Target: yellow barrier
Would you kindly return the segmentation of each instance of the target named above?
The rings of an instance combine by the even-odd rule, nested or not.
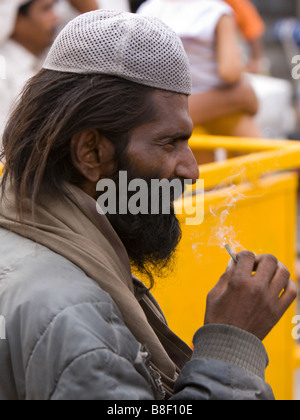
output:
[[[245,153],[246,155],[221,162],[200,166],[200,178],[205,179],[204,223],[199,226],[187,226],[183,221],[187,215],[180,216],[182,223],[183,237],[178,254],[178,260],[175,270],[169,278],[162,280],[158,278],[154,293],[166,315],[171,328],[184,340],[191,345],[193,335],[198,328],[203,325],[207,294],[214,286],[225,270],[229,259],[228,255],[221,245],[221,239],[225,234],[232,241],[240,244],[236,250],[246,249],[258,253],[271,253],[277,256],[289,269],[293,274],[296,258],[296,218],[298,175],[288,170],[300,167],[300,142],[235,139],[205,136],[192,138],[191,146],[196,156],[203,151],[222,147],[231,152]],[[267,380],[272,386],[277,399],[293,399],[293,377],[295,368],[300,365],[300,352],[292,337],[292,329],[296,326],[291,322],[297,310],[295,304],[271,333],[265,342],[270,358],[270,365],[267,371]]]
[[[272,253],[288,267],[293,274],[296,258],[296,217],[298,182],[298,175],[289,170],[300,167],[300,143],[291,141],[274,141],[251,139],[236,139],[206,136],[192,138],[190,144],[196,156],[202,151],[223,148],[230,152],[244,153],[243,156],[217,163],[213,163],[200,166],[200,178],[205,180],[204,223],[198,226],[189,226],[184,223],[185,217],[190,217],[190,213],[181,215],[183,238],[178,251],[178,260],[173,273],[166,279],[157,279],[154,293],[164,312],[171,328],[191,346],[194,332],[203,325],[207,294],[213,288],[226,268],[229,258],[221,243],[224,236],[238,244],[236,251],[245,249],[258,253]],[[292,329],[296,326],[291,322],[297,310],[294,304],[264,342],[270,358],[270,365],[267,371],[267,380],[272,386],[277,399],[292,399],[294,374],[296,368],[300,368],[300,346],[297,346],[292,337]],[[189,205],[194,205],[192,196]]]

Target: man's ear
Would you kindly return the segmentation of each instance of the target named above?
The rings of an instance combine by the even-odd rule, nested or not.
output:
[[[88,181],[95,183],[109,174],[110,168],[114,168],[114,147],[110,141],[99,133],[97,130],[86,130],[74,135],[71,141],[71,149],[73,164]]]

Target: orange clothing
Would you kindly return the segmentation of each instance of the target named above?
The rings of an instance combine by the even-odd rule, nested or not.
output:
[[[235,13],[237,23],[245,38],[249,41],[262,37],[265,31],[265,25],[257,10],[250,0],[223,0],[231,6]]]

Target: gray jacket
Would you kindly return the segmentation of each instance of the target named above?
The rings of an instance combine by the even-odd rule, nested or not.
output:
[[[0,339],[0,400],[76,400],[80,399],[97,400],[149,400],[157,398],[156,385],[149,364],[150,354],[133,336],[124,324],[119,311],[109,295],[103,291],[75,265],[46,248],[0,228],[0,316],[4,316],[6,321],[6,339]],[[195,336],[195,349],[193,359],[185,365],[175,385],[174,400],[251,399],[273,399],[273,393],[264,380],[264,372],[268,360],[263,344],[255,337],[234,327],[213,325],[200,329]]]

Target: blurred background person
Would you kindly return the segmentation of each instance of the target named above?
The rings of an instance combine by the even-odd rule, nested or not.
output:
[[[129,0],[130,8],[133,13],[136,13],[139,8],[142,4],[143,2],[144,4],[145,0]]]
[[[97,0],[69,0],[68,3],[72,6],[80,13],[86,13],[95,10],[97,10],[99,7]]]
[[[224,0],[233,7],[233,15],[236,21],[239,45],[243,47],[245,69],[246,73],[241,91],[237,90],[235,85],[225,89],[220,88],[191,97],[191,104],[196,101],[198,109],[196,116],[197,125],[202,125],[219,117],[223,117],[223,124],[230,124],[229,116],[236,112],[245,112],[255,118],[257,124],[263,137],[272,139],[295,138],[296,121],[295,98],[300,98],[297,83],[291,81],[291,64],[292,56],[299,54],[298,49],[291,54],[290,42],[282,42],[282,37],[278,35],[278,21],[287,16],[300,17],[300,0],[294,1],[279,0],[262,2],[259,0]],[[133,12],[146,1],[140,0],[129,0]],[[288,29],[284,23],[284,32],[288,37],[295,36],[300,31]],[[202,129],[202,133],[219,134],[218,126],[214,122],[212,131]],[[248,93],[242,92],[248,83]],[[248,96],[248,102],[242,101]],[[276,34],[274,38],[274,27]],[[200,2],[203,0],[194,0]]]
[[[1,139],[4,128],[10,109],[25,85],[25,83],[39,71],[41,67],[49,47],[51,46],[60,27],[79,14],[98,9],[101,4],[104,6],[105,0],[30,0],[0,0],[0,56],[1,60],[0,87],[0,139]],[[122,7],[128,6],[127,0],[110,0],[111,6]]]
[[[11,33],[13,30],[16,17],[18,9],[23,3],[26,3],[26,0],[0,0],[0,42],[1,43],[10,37]]]
[[[104,9],[117,10],[129,12],[130,11],[130,7],[129,0],[97,0],[99,7]]]
[[[266,29],[264,21],[253,3],[249,0],[223,0],[231,6],[234,11],[234,16],[238,27],[245,42],[245,56],[247,56],[247,70],[251,73],[258,73],[262,72],[265,73],[266,69],[266,61],[264,51],[264,44],[263,39]],[[135,13],[146,0],[130,0],[131,11]]]
[[[248,58],[246,68],[248,72],[256,74],[257,73],[264,73],[266,69],[265,67],[266,61],[265,57],[263,37],[265,33],[266,29],[265,23],[256,8],[251,2],[250,0],[223,0],[232,7],[237,25],[240,30],[243,37],[246,42],[247,51],[246,52]]]
[[[40,70],[43,58],[43,54],[52,43],[56,33],[56,28],[58,24],[58,17],[55,11],[55,0],[35,0],[29,1],[1,0],[2,11],[5,3],[5,15],[1,15],[0,22],[1,41],[0,48],[0,56],[2,56],[5,67],[4,77],[0,80],[0,137],[2,135],[9,111],[12,105],[24,86],[27,80],[36,74]],[[5,27],[5,32],[2,32],[2,27],[1,23],[7,20]]]
[[[232,8],[220,0],[148,0],[138,9],[137,13],[147,16],[160,18],[180,36],[190,61],[193,81],[193,93],[190,103],[190,112],[195,125],[201,124],[209,134],[238,136],[243,137],[260,137],[261,133],[252,115],[244,112],[239,112],[232,115],[225,114],[225,118],[212,119],[204,123],[201,114],[203,103],[202,94],[211,91],[231,87],[242,80],[242,76],[244,69],[241,50],[237,40],[238,36]]]
[[[130,10],[129,0],[58,0],[58,12],[61,18],[61,23],[59,31],[70,21],[80,14],[99,9],[100,8],[113,10],[117,10],[129,12]]]

